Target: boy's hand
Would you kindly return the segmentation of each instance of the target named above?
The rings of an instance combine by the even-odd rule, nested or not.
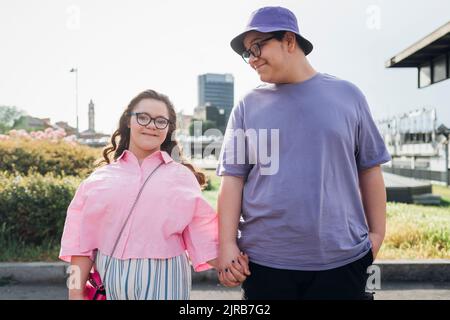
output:
[[[373,258],[373,260],[375,260],[381,247],[384,237],[375,233],[369,233],[369,238],[371,242],[372,246]]]

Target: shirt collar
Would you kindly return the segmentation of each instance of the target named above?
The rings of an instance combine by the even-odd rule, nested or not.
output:
[[[173,160],[169,154],[167,152],[163,151],[156,151],[144,159],[144,161],[151,158],[155,157],[159,157],[165,164],[167,164],[173,161]],[[122,152],[122,153],[117,159],[117,161],[123,159],[123,161],[128,161],[130,158],[130,156],[135,158],[135,155],[127,149]]]

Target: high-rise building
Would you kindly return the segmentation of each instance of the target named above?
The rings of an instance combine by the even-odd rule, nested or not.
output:
[[[234,78],[232,74],[220,74],[206,73],[208,74],[198,75],[198,106],[205,106],[209,104],[218,108],[223,108],[227,110],[231,110],[234,104]]]
[[[234,104],[234,78],[232,74],[220,74],[208,73],[198,76],[198,106],[194,110],[194,118],[198,120],[214,122],[216,128],[224,132],[227,122]]]

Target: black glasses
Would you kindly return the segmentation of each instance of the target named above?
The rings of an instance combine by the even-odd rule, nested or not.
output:
[[[161,116],[155,117],[157,118],[152,118],[148,113],[142,112],[132,112],[128,114],[131,116],[135,115],[137,121],[139,125],[144,126],[148,126],[152,121],[153,119],[156,128],[159,129],[165,129],[171,122],[167,119]]]
[[[261,49],[265,42],[275,38],[275,36],[271,36],[271,37],[264,39],[256,43],[252,44],[250,48],[249,49],[244,51],[241,55],[245,62],[248,63],[252,54],[255,58],[257,58],[261,56]]]

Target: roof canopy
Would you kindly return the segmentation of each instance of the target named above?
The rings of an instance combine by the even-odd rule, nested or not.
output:
[[[424,38],[409,47],[387,61],[384,65],[388,68],[398,68],[419,67],[425,63],[430,61],[442,55],[450,52],[450,20],[448,23],[433,32]]]

